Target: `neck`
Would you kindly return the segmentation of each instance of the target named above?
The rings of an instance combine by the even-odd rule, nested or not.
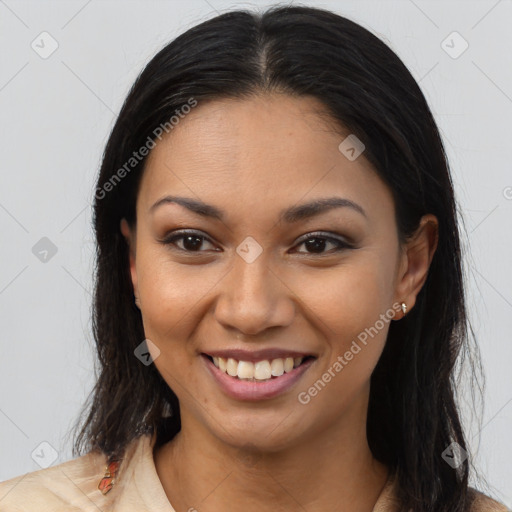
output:
[[[177,511],[199,510],[207,512],[215,512],[237,508],[243,504],[247,512],[254,512],[270,508],[286,512],[301,510],[316,512],[331,510],[358,512],[371,512],[388,478],[388,469],[373,458],[366,439],[366,415],[354,410],[353,417],[364,418],[364,422],[348,418],[322,432],[316,432],[309,437],[301,439],[292,446],[274,452],[250,450],[250,445],[239,447],[227,445],[188,417],[182,415],[182,430],[168,443],[155,452],[155,464],[157,472],[170,502]]]

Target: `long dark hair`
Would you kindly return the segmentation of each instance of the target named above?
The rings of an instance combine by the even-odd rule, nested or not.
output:
[[[129,92],[105,148],[94,198],[94,226],[97,242],[93,327],[98,357],[97,382],[83,411],[88,414],[74,443],[74,455],[96,450],[121,457],[130,441],[144,433],[157,431],[157,446],[169,441],[181,429],[178,399],[153,364],[145,366],[133,353],[145,338],[140,312],[135,305],[129,270],[128,247],[119,229],[120,219],[125,217],[133,228],[136,222],[135,200],[147,157],[133,154],[143,147],[150,147],[161,133],[173,130],[171,118],[186,112],[185,106],[228,97],[242,99],[265,91],[315,97],[323,103],[335,123],[356,135],[366,146],[364,155],[393,192],[399,237],[402,243],[415,231],[422,215],[432,213],[439,219],[439,241],[427,278],[414,307],[401,321],[391,322],[385,349],[372,375],[367,425],[367,436],[373,455],[396,474],[401,510],[452,512],[468,511],[470,496],[468,489],[468,460],[454,470],[441,455],[453,441],[467,450],[456,399],[455,371],[459,355],[467,352],[469,323],[466,312],[457,208],[445,150],[433,116],[416,81],[397,55],[376,36],[351,20],[318,8],[274,6],[262,13],[231,11],[195,26],[168,44],[146,65]],[[168,408],[172,415],[161,414]]]

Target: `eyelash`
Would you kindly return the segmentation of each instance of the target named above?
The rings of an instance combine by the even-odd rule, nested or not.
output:
[[[322,256],[328,254],[337,253],[345,249],[352,249],[354,246],[344,241],[325,234],[321,232],[312,232],[301,239],[297,245],[301,245],[310,240],[324,240],[333,243],[337,246],[332,252],[327,251],[322,253],[308,253],[302,252],[299,254],[305,254],[311,256]],[[175,232],[160,241],[163,244],[170,247],[171,249],[190,254],[199,254],[207,251],[193,251],[181,248],[176,245],[175,241],[182,239],[188,236],[193,236],[207,241],[213,244],[209,238],[197,232],[191,231],[182,231],[180,232]]]

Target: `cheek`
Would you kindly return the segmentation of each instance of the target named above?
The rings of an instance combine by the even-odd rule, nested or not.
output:
[[[160,352],[154,363],[162,377],[176,394],[180,401],[186,400],[186,396],[182,396],[183,383],[187,381],[187,387],[195,387],[196,375],[193,365],[197,363],[195,347],[187,341],[197,322],[197,316],[202,307],[201,301],[216,281],[210,277],[207,272],[200,270],[200,266],[177,264],[160,248],[143,247],[137,254],[137,270],[139,295],[141,299],[142,318],[145,336],[157,345]]]
[[[317,317],[317,324],[326,334],[328,338],[340,338],[346,341],[357,336],[360,332],[374,324],[380,314],[384,314],[391,305],[389,301],[392,296],[392,279],[386,264],[378,254],[368,252],[359,255],[341,266],[308,277],[304,283],[304,289],[308,290],[306,297],[308,309]],[[311,282],[307,283],[310,278]]]
[[[366,251],[343,266],[326,273],[320,278],[318,273],[312,280],[310,290],[315,290],[308,294],[309,308],[314,311],[315,318],[311,319],[323,334],[326,344],[325,357],[321,364],[320,379],[324,377],[333,392],[323,392],[319,402],[338,407],[340,399],[349,401],[367,386],[372,372],[379,359],[384,347],[393,312],[390,301],[392,296],[392,274],[389,267],[392,262],[376,252]],[[322,389],[322,383],[317,388]]]
[[[180,264],[174,261],[161,248],[141,250],[137,257],[137,269],[139,293],[141,300],[144,324],[148,338],[150,330],[157,337],[170,342],[174,339],[179,339],[181,334],[185,332],[187,326],[201,309],[202,300],[219,280],[218,272],[210,270],[199,265],[192,265]]]

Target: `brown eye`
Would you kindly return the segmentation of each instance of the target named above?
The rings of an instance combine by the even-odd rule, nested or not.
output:
[[[306,254],[324,254],[338,252],[344,249],[349,249],[354,247],[352,245],[340,239],[313,233],[306,236],[308,237],[301,239],[303,240],[298,246],[304,245],[307,251]],[[334,249],[326,252],[325,250],[329,243],[330,244],[334,245]],[[305,253],[300,251],[298,252]]]
[[[187,231],[185,232],[173,233],[161,241],[164,245],[173,246],[180,251],[189,252],[205,252],[201,248],[206,243],[213,245],[206,236],[195,232]],[[181,242],[183,246],[181,246],[176,242]]]

